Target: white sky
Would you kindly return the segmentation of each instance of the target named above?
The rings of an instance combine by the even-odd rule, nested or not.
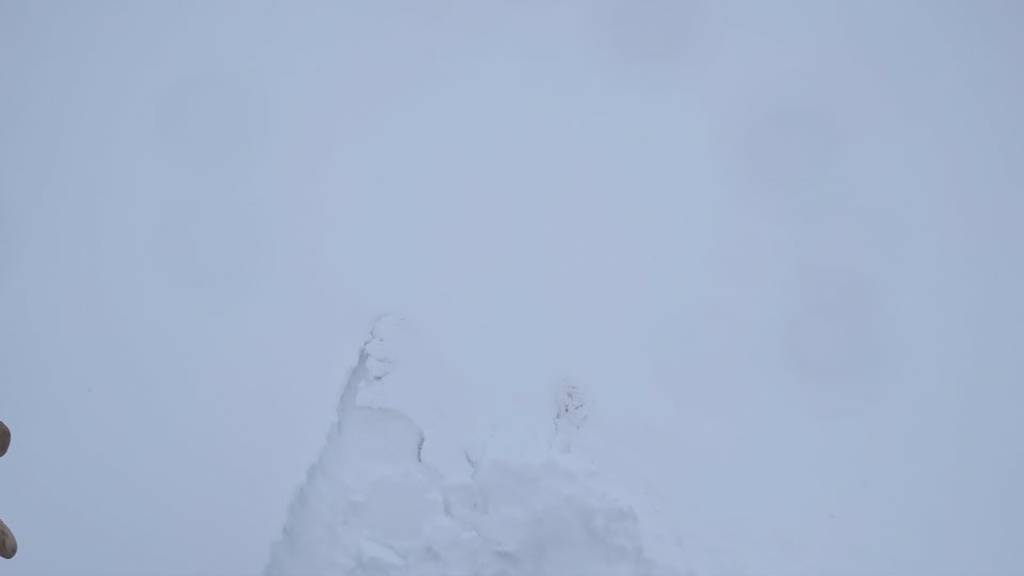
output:
[[[15,433],[11,451],[0,463],[0,516],[16,530],[21,549],[0,571],[22,574],[252,574],[262,569],[293,491],[320,448],[343,376],[376,313],[406,311],[432,330],[439,353],[481,392],[466,404],[512,429],[522,402],[566,374],[589,385],[610,427],[602,461],[624,483],[651,491],[687,546],[714,549],[749,574],[1024,574],[1023,261],[1024,97],[1020,72],[1022,5],[1016,2],[911,2],[592,0],[316,2],[45,2],[0,0],[0,416]]]

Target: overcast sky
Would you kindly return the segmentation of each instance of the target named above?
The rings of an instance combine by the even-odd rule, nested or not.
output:
[[[439,355],[481,393],[464,406],[488,415],[502,433],[554,379],[569,377],[588,384],[609,437],[597,462],[624,484],[645,492],[693,555],[713,553],[746,574],[1024,574],[1024,257],[1024,125],[1019,2],[595,0],[311,2],[172,2],[0,0],[0,416],[15,434],[10,453],[0,463],[0,517],[16,531],[21,550],[0,572],[24,574],[256,574],[264,564],[293,492],[320,448],[345,374],[376,313],[404,311],[430,330]]]

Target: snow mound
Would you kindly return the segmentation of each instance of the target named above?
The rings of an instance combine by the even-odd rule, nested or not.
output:
[[[458,444],[438,447],[440,467],[423,458],[433,440],[406,411],[394,407],[404,404],[432,421],[430,407],[444,400],[436,397],[426,404],[408,401],[399,378],[391,379],[404,352],[392,342],[402,322],[388,319],[379,324],[363,348],[339,402],[338,419],[319,458],[293,501],[281,540],[272,547],[267,575],[442,576],[555,576],[634,576],[670,574],[657,568],[644,552],[638,529],[638,521],[631,509],[589,483],[571,459],[556,455],[543,462],[480,461],[469,458],[463,449],[461,465],[472,471],[466,477],[444,473]],[[437,393],[433,382],[420,382],[405,391],[414,399]],[[435,411],[433,421],[443,438],[445,432]]]

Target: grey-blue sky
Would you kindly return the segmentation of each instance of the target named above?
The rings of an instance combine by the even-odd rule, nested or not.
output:
[[[1022,89],[1015,65],[1021,9],[1013,2],[603,2],[292,3],[254,2],[6,2],[0,5],[0,416],[13,426],[16,443],[2,464],[3,514],[21,538],[18,573],[254,572],[262,566],[292,490],[319,447],[343,373],[374,313],[397,307],[420,317],[458,368],[500,406],[566,372],[591,384],[619,431],[603,458],[626,482],[660,492],[686,543],[718,548],[751,572],[902,573],[1014,573],[1022,570],[1024,432],[1013,411],[1021,402],[1021,215]],[[675,438],[674,451],[636,448],[652,436]]]

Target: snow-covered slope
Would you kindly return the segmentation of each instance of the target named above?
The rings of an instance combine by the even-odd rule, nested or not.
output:
[[[321,454],[293,502],[282,539],[274,545],[266,574],[439,575],[610,575],[636,576],[672,573],[655,565],[645,552],[637,517],[630,507],[602,489],[594,471],[572,456],[572,440],[585,422],[585,403],[579,385],[566,386],[562,404],[553,416],[551,446],[556,449],[540,461],[495,460],[468,447],[470,438],[457,435],[459,413],[442,420],[454,399],[443,397],[446,382],[435,380],[437,374],[413,370],[424,366],[403,322],[389,317],[378,324],[362,349],[339,401],[337,418]]]

